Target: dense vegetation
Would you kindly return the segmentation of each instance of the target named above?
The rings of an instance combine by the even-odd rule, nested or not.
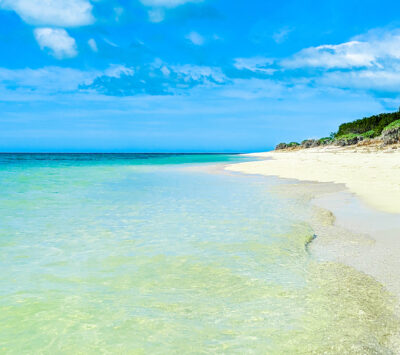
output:
[[[391,129],[400,127],[400,119],[395,121],[394,121],[390,124],[384,128],[384,131],[390,130]]]
[[[288,144],[284,143],[280,143],[275,149],[280,149],[293,148],[299,146],[303,148],[308,148],[317,146],[334,144],[342,146],[356,144],[364,139],[368,139],[380,136],[384,132],[383,136],[387,135],[387,132],[395,128],[400,128],[400,110],[399,112],[385,113],[368,117],[347,123],[341,124],[337,133],[331,133],[330,137],[326,137],[318,139],[307,139],[301,142],[301,144],[294,142]],[[382,137],[385,143],[391,140],[394,142],[398,140],[398,132],[395,138]]]
[[[378,136],[381,134],[384,128],[393,122],[400,119],[400,112],[395,112],[393,113],[384,113],[361,119],[351,122],[340,125],[338,131],[335,136],[336,138],[344,136],[350,134],[361,135],[366,138],[370,138]]]
[[[341,135],[336,135],[336,138],[339,139],[350,139],[358,137],[368,138],[372,138],[377,136],[376,131],[372,130],[369,130],[369,131],[362,133],[349,133]]]

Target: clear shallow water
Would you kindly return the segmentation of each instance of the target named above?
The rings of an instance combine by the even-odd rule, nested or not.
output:
[[[239,161],[245,158],[232,155],[100,155],[0,155],[0,351],[11,354],[32,353],[56,354],[121,353],[145,354],[188,353],[348,354],[391,354],[386,341],[398,329],[389,297],[373,279],[344,266],[319,263],[308,254],[306,246],[314,234],[305,221],[309,212],[306,204],[274,196],[270,191],[280,180],[203,172],[192,168],[200,165]]]

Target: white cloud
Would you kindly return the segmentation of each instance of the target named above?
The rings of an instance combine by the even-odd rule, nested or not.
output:
[[[193,3],[200,2],[203,0],[140,0],[143,5],[153,7],[161,7],[172,8],[189,3]]]
[[[117,47],[115,48],[120,47],[115,43],[106,38],[103,38],[104,42],[105,42],[109,45],[113,47]]]
[[[146,6],[152,8],[148,12],[149,20],[154,23],[158,23],[163,21],[165,17],[165,9],[178,7],[187,3],[196,3],[204,1],[202,0],[140,0],[141,3]]]
[[[93,39],[89,39],[88,42],[89,47],[93,50],[91,51],[98,52],[98,49],[96,41],[92,38]]]
[[[323,45],[316,47],[307,48],[299,52],[292,57],[282,61],[282,66],[289,68],[314,67],[325,68],[329,69],[334,68],[345,68],[381,67],[388,61],[400,59],[400,30],[378,34],[373,32],[358,37],[351,41],[335,45]]]
[[[369,66],[373,64],[376,58],[372,52],[369,44],[356,41],[349,42],[337,45],[320,45],[322,46],[308,48],[301,51],[289,59],[282,61],[282,65],[289,68],[310,67],[339,68],[345,68]]]
[[[338,71],[327,73],[320,78],[316,80],[319,85],[343,88],[359,89],[392,92],[398,93],[400,85],[400,67],[395,68],[371,70],[363,70],[346,72]]]
[[[273,33],[272,37],[275,42],[279,44],[285,42],[292,30],[293,29],[287,28],[285,27]]]
[[[26,68],[24,69],[14,69],[0,68],[0,89],[5,89],[8,91],[25,92],[42,94],[55,93],[64,93],[75,92],[79,89],[80,85],[90,85],[96,78],[104,76],[116,78],[120,78],[122,74],[129,75],[133,75],[135,70],[121,65],[112,65],[103,71],[97,70],[83,70],[54,66],[35,69]],[[9,89],[10,85],[17,89]]]
[[[202,36],[198,33],[193,31],[193,32],[190,33],[185,37],[195,45],[196,45],[200,46],[203,45],[205,41],[203,36]]]
[[[323,45],[304,49],[291,57],[283,60],[279,64],[286,70],[312,67],[318,69],[311,72],[304,72],[303,77],[295,79],[326,89],[331,88],[349,89],[357,91],[365,91],[388,92],[394,93],[399,92],[400,82],[400,30],[387,31],[383,30],[373,30],[365,34],[355,37],[350,41],[335,45]]]
[[[191,65],[173,65],[169,66],[159,59],[157,59],[149,65],[139,66],[132,68],[121,66],[114,66],[105,71],[104,75],[97,78],[89,85],[82,85],[81,88],[92,92],[98,92],[113,96],[131,96],[147,94],[160,96],[169,95],[173,95],[180,92],[202,87],[214,88],[229,82],[220,68]]]
[[[70,27],[86,25],[93,23],[94,19],[92,13],[92,6],[89,0],[0,0],[0,8],[14,11],[27,23],[35,25],[65,27]]]
[[[41,49],[48,48],[53,56],[59,59],[75,57],[78,54],[75,39],[69,36],[67,32],[63,29],[43,28],[39,28],[34,30],[34,34],[37,41]]]
[[[168,77],[171,73],[171,72],[168,68],[167,66],[162,66],[160,69],[164,76]]]
[[[163,21],[165,16],[165,14],[164,10],[160,8],[155,8],[157,9],[152,9],[148,11],[149,20],[154,23],[158,23]]]
[[[270,58],[262,57],[253,57],[251,58],[236,58],[234,61],[234,66],[239,70],[248,70],[253,72],[257,72],[267,74],[272,74],[277,70],[268,67],[272,64],[273,64],[274,60]]]
[[[109,77],[120,78],[121,76],[122,75],[133,76],[135,72],[134,71],[132,68],[129,68],[123,65],[111,65],[106,71],[105,69],[104,75]]]
[[[32,69],[28,68],[22,69],[17,69],[13,70],[4,68],[0,68],[0,85],[6,85],[11,83],[18,88],[43,92],[68,91],[76,90],[81,83],[89,83],[94,80],[97,76],[101,75],[101,72],[93,71],[83,71],[71,68],[53,67],[45,67],[38,69]]]
[[[214,67],[203,66],[199,66],[187,64],[188,65],[177,65],[169,67],[176,73],[184,79],[184,81],[188,81],[192,80],[197,81],[223,83],[227,81],[227,79],[225,75],[220,68]]]

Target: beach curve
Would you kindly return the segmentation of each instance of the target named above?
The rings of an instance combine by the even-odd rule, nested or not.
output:
[[[226,167],[229,171],[272,176],[276,176],[304,181],[328,182],[344,184],[350,192],[354,193],[373,208],[385,212],[400,214],[400,150],[390,150],[371,152],[366,152],[362,150],[333,147],[328,148],[314,148],[303,150],[284,152],[268,152],[251,154],[252,156],[266,159],[257,161],[234,164]]]

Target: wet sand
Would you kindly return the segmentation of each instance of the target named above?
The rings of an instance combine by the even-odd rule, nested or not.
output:
[[[343,149],[331,149],[325,150],[317,148],[292,152],[278,152],[259,153],[253,155],[266,160],[228,165],[225,170],[242,173],[277,176],[290,179],[295,183],[283,185],[279,192],[297,197],[302,195],[315,205],[315,216],[311,223],[317,238],[309,245],[309,250],[321,260],[340,262],[353,267],[373,277],[384,285],[389,291],[400,299],[400,152],[383,151],[379,152],[351,151]]]

